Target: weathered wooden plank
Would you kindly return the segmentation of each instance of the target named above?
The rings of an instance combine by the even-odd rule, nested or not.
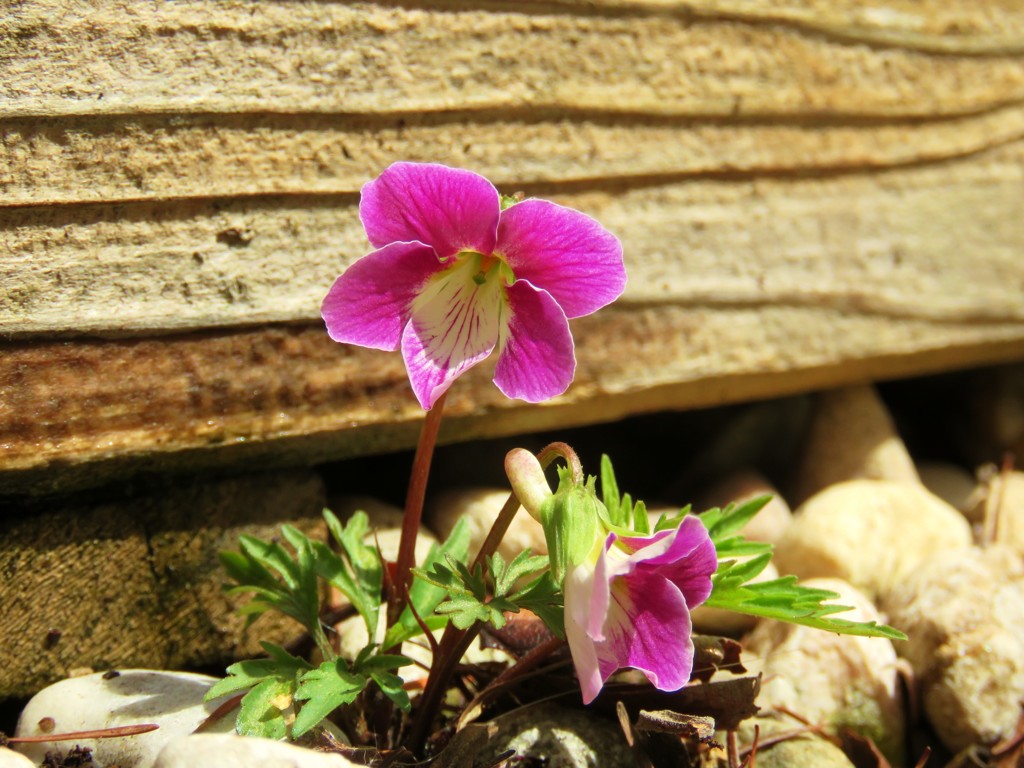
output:
[[[45,492],[99,484],[125,474],[222,467],[242,463],[249,467],[319,461],[411,447],[423,415],[411,395],[399,355],[337,345],[317,326],[197,334],[153,339],[31,343],[9,346],[0,360],[0,493]],[[612,308],[575,322],[578,364],[576,382],[564,396],[537,407],[505,400],[490,382],[487,364],[471,372],[451,390],[442,437],[446,442],[612,420],[629,414],[720,404],[866,380],[1024,357],[1024,328],[1018,323],[973,321],[960,323],[798,305],[681,307],[670,304],[628,309]]]
[[[1022,321],[1024,229],[1019,220],[1021,184],[1024,180],[1024,140],[958,162],[821,176],[804,174],[582,184],[569,192],[562,186],[531,188],[596,216],[623,239],[630,276],[625,302],[830,305],[851,310],[966,321],[976,318]],[[116,334],[317,319],[320,300],[336,274],[369,249],[356,215],[356,195],[315,195],[0,209],[0,277],[8,291],[0,301],[0,332],[12,336],[55,332]]]
[[[1017,56],[1021,48],[1021,9],[999,4],[980,8],[959,2],[936,23],[919,21],[934,9],[892,11],[879,1],[859,10],[854,3],[832,4],[823,26],[814,26],[814,7],[792,2],[780,12],[743,10],[733,1],[694,15],[683,2],[606,4],[604,9],[583,3],[479,4],[318,2],[297,13],[289,2],[193,2],[157,5],[106,0],[85,6],[36,0],[14,6],[0,26],[0,90],[12,115],[220,111],[309,111],[394,113],[459,109],[547,107],[689,115],[786,114],[934,115],[970,112],[1024,98],[1024,75]],[[927,41],[931,41],[961,55],[931,55]],[[959,25],[970,31],[957,44]]]
[[[651,116],[545,115],[539,111],[379,117],[322,114],[254,115],[249,114],[81,116],[0,120],[0,199],[6,205],[40,205],[102,201],[113,202],[284,194],[351,194],[393,160],[437,161],[475,169],[502,185],[589,181],[618,178],[676,178],[707,175],[863,171],[957,159],[1024,138],[1024,105],[1016,104],[966,116],[920,121],[800,120],[657,119]]]

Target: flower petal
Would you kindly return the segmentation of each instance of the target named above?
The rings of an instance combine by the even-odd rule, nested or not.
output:
[[[605,642],[597,646],[602,679],[606,680],[616,669],[627,667],[639,669],[659,690],[677,690],[688,682],[692,669],[694,649],[691,637],[692,627],[689,611],[682,594],[673,584],[656,573],[637,571],[629,578],[616,580],[612,587],[612,599],[605,622]]]
[[[488,255],[492,253],[495,243],[500,201],[497,191],[487,179],[473,172],[437,164],[398,162],[390,166],[378,177],[362,187],[359,210],[361,220],[371,243],[378,248],[393,242],[418,241],[432,246],[440,258],[445,259],[463,250],[471,250]]]
[[[321,312],[331,339],[340,342],[389,351],[398,350],[403,328],[408,320],[411,303],[431,275],[444,268],[433,249],[420,243],[394,243],[358,259],[335,281],[322,303]]]
[[[645,557],[645,549],[638,550],[632,557],[639,559],[638,569],[655,571],[673,583],[682,592],[689,607],[693,608],[705,601],[712,591],[711,576],[718,567],[717,553],[704,525],[697,517],[691,515],[686,517],[675,531],[669,546],[664,552]]]
[[[446,391],[457,377],[489,355],[494,349],[503,330],[501,326],[508,314],[503,288],[496,272],[479,284],[480,257],[467,257],[432,278],[413,302],[410,321],[404,330],[401,346],[413,390],[424,409],[430,409],[438,397]]]
[[[544,200],[530,199],[514,205],[502,212],[499,220],[496,252],[504,257],[518,279],[524,279],[551,294],[569,318],[587,315],[614,301],[623,292],[626,282],[622,246],[618,239],[592,218],[580,212]]]
[[[527,282],[517,280],[507,291],[510,310],[500,355],[495,371],[494,381],[500,391],[508,397],[521,399],[534,404],[564,393],[573,380],[576,364],[573,342],[565,314],[549,294],[535,288]]]
[[[594,586],[594,569],[586,564],[569,568],[564,581],[565,606],[565,631],[575,669],[579,680],[584,704],[589,704],[599,693],[604,680],[601,675],[595,642],[587,630],[589,599]]]

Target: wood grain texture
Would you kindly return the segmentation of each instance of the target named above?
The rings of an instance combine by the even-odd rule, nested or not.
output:
[[[93,486],[131,474],[161,474],[192,469],[293,465],[401,449],[413,446],[424,414],[411,395],[399,355],[336,345],[316,326],[196,334],[156,339],[34,343],[11,346],[0,360],[0,445],[4,448],[0,493],[45,493]],[[446,442],[610,421],[631,414],[714,405],[811,390],[857,381],[904,376],[1024,357],[1024,341],[1016,324],[976,321],[968,324],[808,307],[681,307],[670,304],[631,309],[614,308],[575,322],[578,364],[576,380],[566,395],[534,407],[504,399],[490,381],[491,365],[472,369],[450,393],[441,438]]]
[[[623,239],[631,282],[615,310],[576,324],[580,376],[567,395],[541,408],[501,402],[482,370],[456,391],[448,439],[602,420],[639,411],[689,407],[847,382],[1022,357],[1024,340],[1024,8],[1010,0],[790,0],[769,4],[716,0],[695,6],[678,0],[409,0],[385,2],[195,0],[161,5],[102,0],[87,7],[62,0],[23,0],[0,20],[0,372],[0,484],[12,489],[77,487],[118,473],[247,460],[299,462],[408,446],[419,419],[397,357],[336,347],[317,326],[320,301],[334,277],[369,249],[357,217],[358,189],[394,159],[439,161],[479,170],[507,190],[544,196],[594,215]]]

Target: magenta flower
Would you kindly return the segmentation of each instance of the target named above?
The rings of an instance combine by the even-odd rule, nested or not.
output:
[[[711,576],[718,564],[715,548],[701,520],[688,515],[677,529],[658,532],[645,537],[622,537],[612,531],[588,561],[570,569],[564,582],[566,636],[586,704],[597,696],[605,681],[618,669],[632,667],[642,671],[655,687],[666,691],[679,689],[688,682],[692,668],[694,651],[690,611],[709,597],[712,590]]]
[[[543,200],[529,199],[503,209],[495,186],[478,174],[441,165],[399,162],[363,187],[359,212],[374,251],[355,262],[332,286],[321,308],[330,337],[336,341],[390,351],[401,349],[416,398],[428,410],[457,377],[498,350],[494,382],[505,395],[535,403],[564,393],[575,372],[574,348],[567,319],[588,315],[619,297],[626,285],[621,243],[596,221],[579,212]]]

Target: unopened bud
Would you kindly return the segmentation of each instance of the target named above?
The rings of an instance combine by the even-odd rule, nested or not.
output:
[[[560,471],[559,488],[541,506],[540,519],[545,533],[552,573],[557,583],[561,583],[569,566],[581,564],[592,551],[600,531],[599,516],[602,505],[595,493],[593,477],[585,484],[574,482],[568,471]]]
[[[505,457],[505,469],[512,488],[522,505],[530,515],[541,522],[540,510],[545,501],[553,496],[544,471],[536,456],[526,449],[514,448]]]

